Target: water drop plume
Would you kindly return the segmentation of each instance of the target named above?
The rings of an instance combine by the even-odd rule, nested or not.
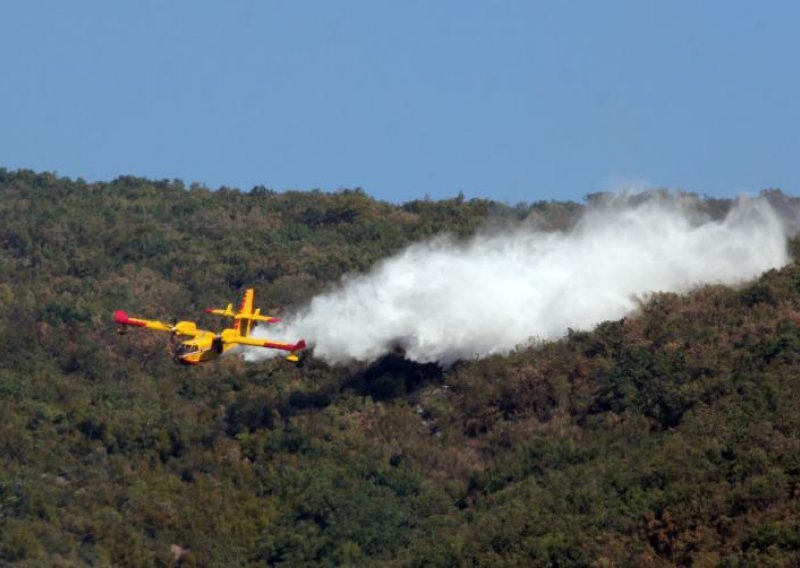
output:
[[[639,297],[655,291],[684,292],[706,283],[736,284],[788,263],[787,239],[783,223],[764,199],[739,198],[724,219],[714,220],[698,212],[697,203],[677,195],[660,193],[647,196],[618,196],[589,204],[580,220],[569,231],[545,232],[524,225],[462,241],[446,236],[415,244],[360,275],[348,275],[332,290],[318,296],[278,327],[256,330],[273,338],[293,341],[304,336],[317,357],[334,364],[352,360],[371,361],[400,346],[410,360],[447,365],[459,359],[506,352],[534,341],[560,338],[569,329],[588,329],[605,320],[618,319],[635,309]],[[251,351],[247,357],[265,357],[265,351]]]

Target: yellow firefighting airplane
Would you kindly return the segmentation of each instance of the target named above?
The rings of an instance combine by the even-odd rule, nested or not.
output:
[[[195,322],[181,321],[171,325],[155,320],[132,318],[120,309],[114,313],[114,321],[121,326],[142,327],[171,333],[175,336],[191,338],[180,342],[175,352],[175,360],[185,365],[194,365],[217,358],[221,354],[239,345],[255,346],[288,351],[287,361],[299,362],[298,352],[306,348],[305,339],[293,344],[271,341],[252,337],[251,332],[255,322],[271,323],[280,321],[279,318],[262,315],[260,309],[253,309],[254,299],[254,289],[247,289],[244,294],[239,312],[233,312],[233,305],[229,304],[225,309],[206,309],[208,313],[234,318],[233,327],[225,329],[218,333],[210,331],[198,329]],[[124,333],[126,328],[120,327],[119,332]]]

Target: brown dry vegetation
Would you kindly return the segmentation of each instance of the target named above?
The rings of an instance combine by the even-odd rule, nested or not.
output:
[[[118,337],[109,319],[119,306],[153,317],[192,317],[206,307],[233,300],[244,286],[253,286],[272,308],[299,305],[346,273],[361,270],[410,243],[443,231],[465,237],[489,223],[515,222],[535,215],[538,225],[556,229],[571,224],[582,207],[571,202],[509,207],[481,200],[418,201],[399,206],[374,201],[357,189],[338,193],[187,189],[179,182],[123,178],[107,184],[88,184],[46,174],[0,171],[0,340],[0,565],[306,565],[489,566],[574,565],[708,566],[795,565],[800,559],[800,267],[795,263],[738,289],[704,287],[685,297],[659,293],[643,303],[638,314],[553,342],[478,361],[462,361],[449,369],[411,364],[392,354],[370,365],[330,367],[310,357],[300,369],[277,360],[249,364],[233,356],[195,369],[177,368],[166,355],[164,338],[146,334]],[[727,206],[718,200],[705,205],[718,214]],[[792,199],[772,191],[770,197],[795,205]]]

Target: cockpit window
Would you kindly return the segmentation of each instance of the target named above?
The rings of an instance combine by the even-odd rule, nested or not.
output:
[[[199,348],[195,345],[182,343],[177,346],[175,354],[178,357],[199,351]]]

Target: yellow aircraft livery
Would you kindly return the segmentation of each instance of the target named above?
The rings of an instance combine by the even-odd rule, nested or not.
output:
[[[290,352],[286,359],[293,362],[299,362],[298,352],[306,348],[305,339],[293,344],[271,341],[261,338],[251,337],[251,333],[256,322],[270,323],[280,321],[279,318],[263,315],[259,308],[254,309],[254,289],[246,289],[238,312],[233,312],[233,305],[229,304],[225,309],[206,309],[207,313],[233,318],[233,327],[224,329],[218,333],[197,328],[196,323],[189,321],[181,321],[171,325],[158,321],[130,317],[121,309],[114,313],[114,321],[122,326],[142,327],[159,331],[169,332],[178,337],[188,337],[188,339],[181,341],[175,352],[175,360],[183,364],[193,365],[214,359],[223,353],[239,345],[270,348]],[[122,327],[120,333],[126,330]]]

